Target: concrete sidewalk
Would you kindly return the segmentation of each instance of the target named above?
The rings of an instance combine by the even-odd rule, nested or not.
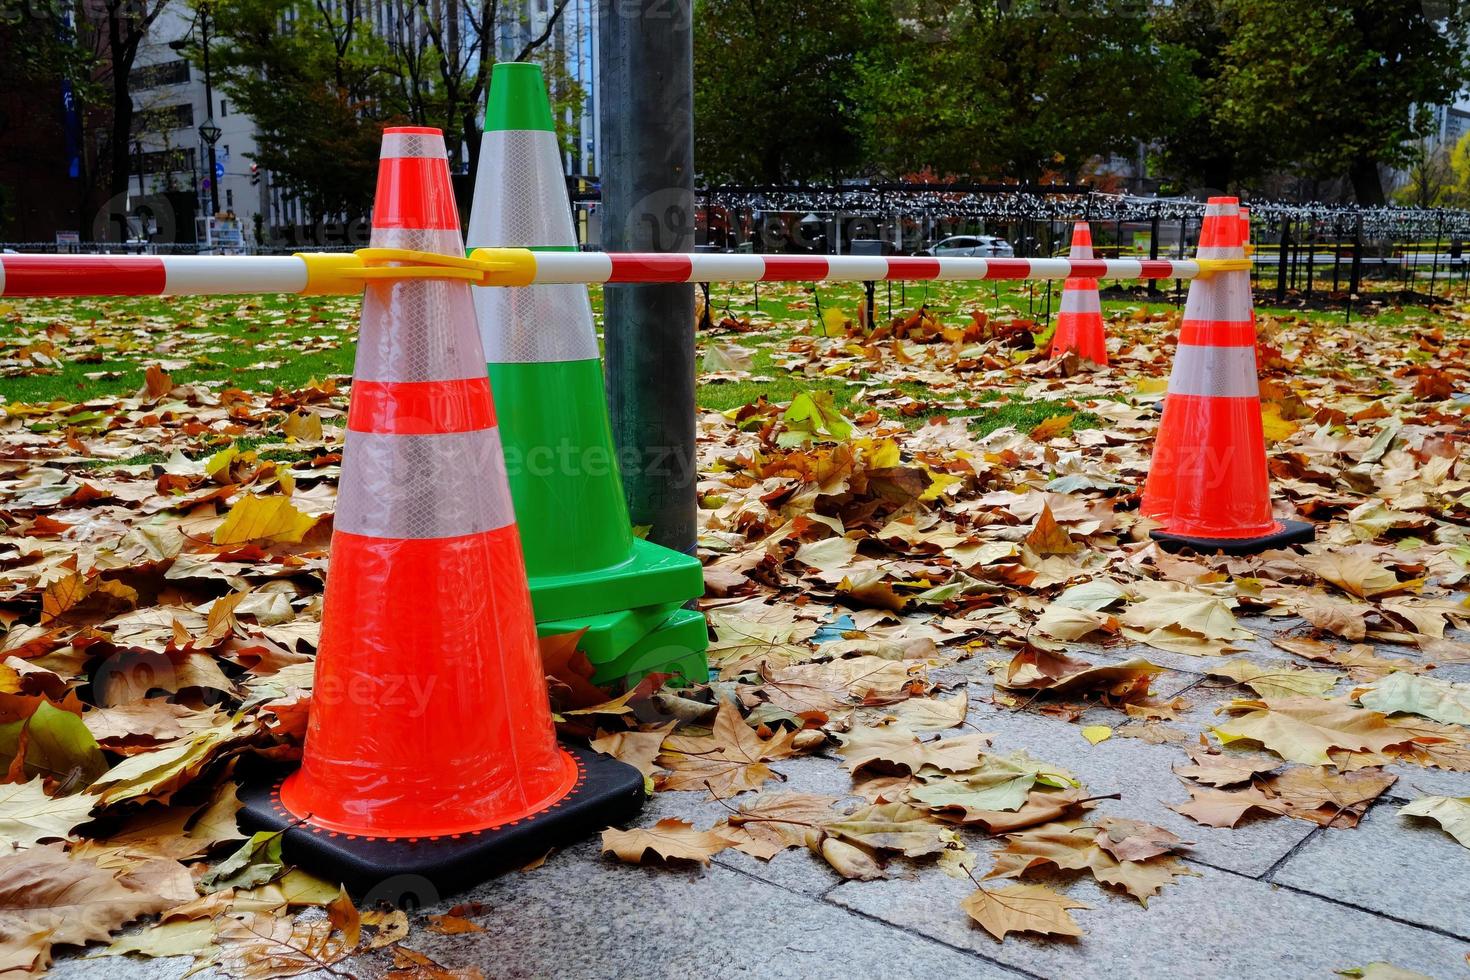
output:
[[[1080,724],[1120,724],[1120,713],[1096,708],[1075,725],[1043,714],[1006,712],[989,703],[992,681],[979,657],[931,675],[950,683],[970,682],[971,709],[964,731],[994,732],[993,747],[1003,753],[1018,749],[1071,770],[1093,794],[1121,793],[1094,812],[1147,820],[1195,843],[1185,857],[1199,877],[1180,877],[1145,907],[1079,873],[1034,878],[1094,907],[1073,913],[1086,935],[1074,941],[1013,935],[1002,944],[969,922],[959,903],[975,886],[926,864],[894,861],[888,881],[845,882],[806,849],[787,850],[766,863],[732,850],[717,855],[711,868],[627,866],[601,856],[595,839],[554,855],[538,870],[510,874],[424,911],[438,914],[461,902],[481,903],[470,916],[484,931],[446,936],[427,932],[420,914],[407,944],[448,968],[478,967],[487,977],[951,977],[1329,978],[1338,970],[1384,961],[1437,978],[1470,977],[1470,852],[1432,824],[1398,816],[1401,803],[1426,794],[1470,796],[1470,774],[1407,766],[1390,768],[1400,779],[1374,804],[1356,829],[1328,829],[1287,817],[1243,820],[1236,829],[1203,828],[1166,807],[1189,797],[1170,767],[1187,761],[1181,746],[1117,737],[1093,746],[1080,735]],[[1204,677],[1205,661],[1144,648],[1101,650],[1078,644],[1077,655],[1103,663],[1140,655],[1169,668],[1154,686],[1160,696],[1182,694],[1193,704],[1187,716],[1169,724],[1193,735],[1217,721],[1213,708],[1242,692]],[[852,780],[831,752],[772,765],[786,780],[766,789],[850,797]],[[181,976],[189,962],[80,957],[57,962],[57,976],[83,978]],[[730,812],[700,792],[655,795],[638,826],[676,816],[707,827]],[[376,954],[338,965],[356,976],[384,976],[393,967],[387,955]],[[964,832],[966,846],[978,852],[977,877],[989,869],[993,839]],[[1292,656],[1261,640],[1243,655],[1257,661],[1292,661]],[[1263,636],[1297,625],[1296,621],[1241,620]],[[1433,677],[1470,681],[1470,664],[1440,666]],[[1412,657],[1403,647],[1385,647],[1382,655]]]

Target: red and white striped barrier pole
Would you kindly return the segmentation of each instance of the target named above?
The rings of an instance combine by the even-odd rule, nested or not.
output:
[[[1065,258],[969,258],[564,252],[477,248],[470,258],[370,249],[352,253],[298,253],[290,256],[0,255],[0,297],[156,296],[279,293],[348,295],[362,292],[364,279],[459,278],[484,286],[519,286],[539,284],[818,281],[963,281],[1092,278],[1127,279],[1195,279],[1229,267],[1248,268],[1248,261],[1218,262],[1195,260],[1085,260]]]

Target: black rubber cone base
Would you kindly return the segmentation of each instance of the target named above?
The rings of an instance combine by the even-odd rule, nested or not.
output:
[[[249,830],[284,831],[283,849],[285,860],[332,882],[345,884],[353,896],[370,903],[381,900],[400,906],[423,907],[499,873],[529,864],[555,846],[565,845],[635,816],[644,803],[643,777],[636,768],[585,748],[563,746],[576,762],[579,776],[571,792],[546,810],[496,828],[449,836],[416,839],[364,837],[329,831],[298,820],[279,801],[281,781],[293,770],[271,767],[242,772],[240,824]]]
[[[1294,544],[1311,542],[1314,538],[1315,530],[1313,525],[1301,521],[1282,520],[1277,522],[1282,528],[1270,534],[1249,538],[1212,538],[1177,535],[1157,530],[1151,531],[1149,536],[1167,551],[1176,552],[1188,547],[1200,554],[1213,554],[1220,552],[1229,555],[1249,555]]]

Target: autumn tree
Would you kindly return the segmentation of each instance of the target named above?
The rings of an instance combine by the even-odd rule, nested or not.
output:
[[[1050,0],[935,0],[885,5],[888,22],[877,34],[883,40],[857,59],[858,95],[869,158],[892,173],[932,166],[941,172],[1034,179],[1051,170],[1074,178],[1094,156],[1126,151],[1171,129],[1189,116],[1197,89],[1184,50],[1158,38],[1139,4],[1130,0],[1095,0],[1061,5]]]
[[[95,173],[80,174],[85,198],[93,183],[100,184],[110,196],[126,195],[132,168],[132,139],[135,111],[132,94],[132,77],[139,50],[149,31],[172,0],[24,0],[16,24],[26,26],[13,34],[17,44],[15,51],[6,50],[7,72],[27,73],[51,86],[60,78],[70,82],[74,109],[83,127],[82,139],[87,145],[79,153],[85,167],[96,152]]]
[[[1218,187],[1249,181],[1275,169],[1318,178],[1347,177],[1360,204],[1384,204],[1381,167],[1402,167],[1410,162],[1416,142],[1431,133],[1434,107],[1449,101],[1467,81],[1466,17],[1457,4],[1426,3],[1422,0],[1329,0],[1306,4],[1293,0],[1184,0],[1159,15],[1162,34],[1194,47],[1196,75],[1202,76],[1202,123],[1176,132],[1170,143],[1172,159]]]
[[[860,122],[852,94],[856,58],[868,46],[874,21],[869,13],[884,4],[858,0],[698,0],[694,6],[695,110],[696,167],[708,178],[738,182],[776,183],[814,178],[827,179],[852,170],[859,162]]]

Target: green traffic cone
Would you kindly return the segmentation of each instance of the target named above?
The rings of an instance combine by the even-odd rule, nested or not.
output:
[[[534,285],[525,288],[477,288],[475,300],[538,626],[546,634],[587,628],[582,648],[600,669],[640,650],[666,648],[656,633],[666,627],[687,640],[693,623],[677,607],[703,593],[702,567],[697,559],[648,542],[633,535],[611,432],[599,349],[586,288],[580,285]],[[553,119],[539,65],[515,63],[494,66],[467,239],[469,248],[503,246],[575,251],[576,244]]]

